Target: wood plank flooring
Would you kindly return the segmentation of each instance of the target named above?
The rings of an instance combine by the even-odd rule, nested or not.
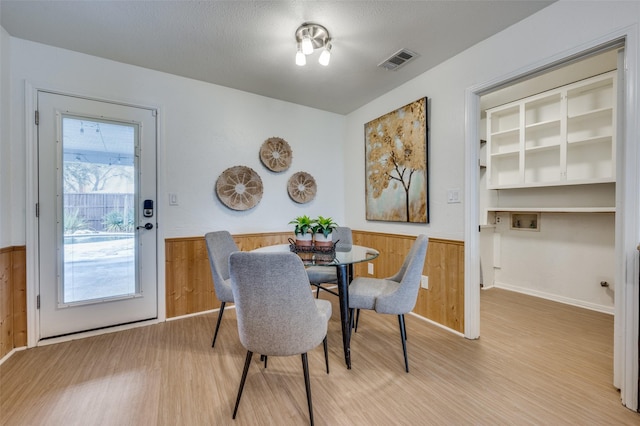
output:
[[[471,342],[412,316],[407,316],[410,374],[404,372],[396,317],[363,312],[358,333],[352,339],[353,370],[345,369],[341,347],[338,308],[334,297],[323,292],[321,297],[334,301],[334,312],[329,331],[330,375],[325,374],[322,346],[308,353],[316,425],[576,425],[639,425],[640,415],[623,407],[612,379],[613,318],[607,315],[493,288],[481,293],[481,338]],[[246,351],[238,342],[234,309],[226,311],[215,350],[210,348],[215,313],[69,342],[40,347],[16,353],[0,367],[0,425],[298,425],[309,424],[300,357],[270,358],[266,371],[255,355],[236,420],[230,419]]]

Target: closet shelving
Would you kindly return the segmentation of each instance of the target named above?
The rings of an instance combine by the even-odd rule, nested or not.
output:
[[[615,183],[616,143],[616,72],[612,71],[487,110],[487,123],[486,164],[487,188],[495,190],[609,183]],[[591,213],[614,212],[615,206],[580,207],[557,206],[553,207],[489,207],[488,212],[508,211],[515,212],[558,212]]]
[[[487,161],[488,189],[498,189],[615,182],[615,93],[616,77],[615,72],[610,72],[487,110]]]

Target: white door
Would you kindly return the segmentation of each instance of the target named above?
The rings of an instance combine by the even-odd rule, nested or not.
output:
[[[40,339],[149,319],[157,317],[157,249],[155,200],[156,196],[156,114],[154,110],[40,91],[37,96],[38,122],[38,230]]]

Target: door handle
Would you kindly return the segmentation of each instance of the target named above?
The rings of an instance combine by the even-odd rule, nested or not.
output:
[[[143,228],[147,230],[149,230],[153,229],[153,224],[151,223],[147,223],[143,226],[138,226],[137,229],[139,229]]]

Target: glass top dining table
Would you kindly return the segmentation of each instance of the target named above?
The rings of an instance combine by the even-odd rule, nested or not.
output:
[[[353,245],[349,248],[341,248],[333,253],[328,254],[324,252],[298,252],[305,266],[312,266],[335,267],[337,274],[337,283],[339,299],[341,325],[342,331],[344,355],[347,368],[351,368],[350,348],[351,326],[350,328],[349,308],[348,287],[353,277],[353,264],[370,261],[379,256],[379,252],[372,248],[357,245]],[[259,252],[283,252],[294,251],[289,243],[263,247],[253,250]]]

